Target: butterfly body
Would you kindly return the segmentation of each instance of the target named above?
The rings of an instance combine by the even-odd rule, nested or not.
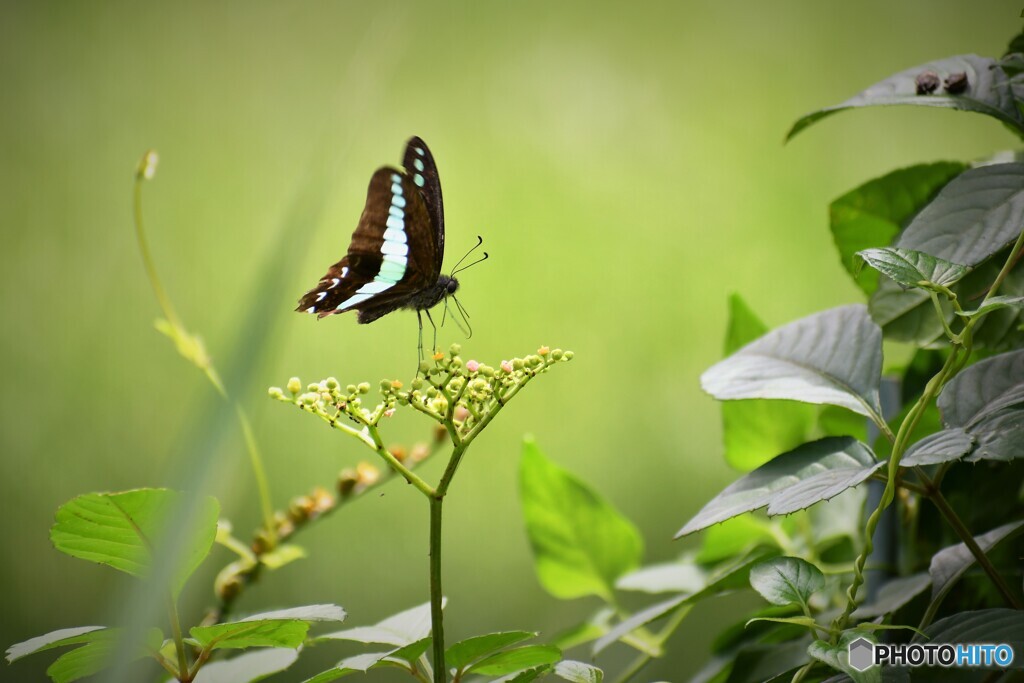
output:
[[[329,268],[317,285],[302,297],[296,310],[323,317],[352,310],[358,311],[358,322],[364,325],[401,308],[425,312],[458,290],[458,280],[441,273],[444,248],[444,226],[442,197],[437,169],[430,151],[420,138],[414,137],[407,142],[404,157],[405,172],[389,167],[379,168],[371,177],[365,206],[345,256]]]

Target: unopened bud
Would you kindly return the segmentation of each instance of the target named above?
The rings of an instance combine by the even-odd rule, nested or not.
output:
[[[301,390],[301,380],[297,377],[291,377],[287,384],[287,389],[293,396],[298,394]]]

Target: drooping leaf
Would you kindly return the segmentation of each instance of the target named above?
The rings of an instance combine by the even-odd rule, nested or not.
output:
[[[994,59],[969,54],[938,60],[907,69],[881,81],[842,103],[806,114],[797,121],[787,135],[787,140],[817,121],[839,111],[870,106],[909,105],[949,108],[989,115],[1009,126],[1020,134],[1024,133],[1024,118],[1017,107],[1010,79]],[[933,93],[918,95],[918,77],[928,72],[933,73],[940,83]],[[959,93],[949,93],[944,86],[950,76],[962,73],[966,76],[966,89]]]
[[[287,669],[298,659],[299,651],[292,649],[267,649],[240,654],[230,659],[217,661],[205,664],[194,679],[194,683],[254,683]]]
[[[299,620],[260,620],[192,627],[190,633],[193,639],[205,649],[243,649],[253,647],[288,648],[296,648],[302,645],[309,627],[309,623]]]
[[[845,437],[828,437],[806,444],[779,456],[733,483],[711,501],[679,531],[676,537],[686,535],[747,512],[768,506],[768,514],[787,514],[825,500],[861,483],[885,463],[876,461],[869,448],[853,439]]]
[[[510,632],[497,632],[465,639],[454,644],[447,649],[445,656],[446,665],[461,671],[464,667],[497,651],[536,636],[536,632],[516,631]]]
[[[61,629],[9,646],[6,652],[6,659],[9,664],[25,656],[47,650],[68,645],[90,642],[100,637],[99,631],[108,630],[103,626],[86,626]]]
[[[965,266],[935,257],[923,252],[897,247],[870,248],[857,252],[856,256],[863,262],[885,275],[899,285],[905,288],[915,287],[922,283],[929,283],[948,287],[963,278],[970,269]]]
[[[1024,309],[1024,296],[1004,295],[990,297],[982,306],[972,310],[965,310],[959,314],[965,317],[972,317],[989,313],[998,310],[1006,308],[1019,309]]]
[[[949,427],[963,429],[975,439],[975,446],[966,459],[972,461],[984,459],[1007,460],[1024,457],[1024,349],[988,358],[965,369],[944,387],[937,400],[944,421]]]
[[[557,676],[572,683],[602,683],[604,675],[602,670],[592,665],[581,662],[570,660],[565,660],[556,663],[553,669],[553,673]]]
[[[172,595],[177,596],[186,580],[208,554],[216,536],[219,505],[213,497],[202,498],[198,511],[187,509],[188,498],[179,492],[163,489],[139,489],[119,493],[82,495],[61,506],[56,513],[56,522],[50,530],[51,541],[57,549],[72,556],[104,564],[138,577],[150,576],[153,568],[155,550],[179,519],[191,521],[176,569],[172,575]]]
[[[892,613],[904,606],[931,586],[931,577],[923,572],[909,576],[893,579],[882,585],[874,599],[869,603],[862,604],[853,612],[852,616],[857,619],[867,619]]]
[[[937,432],[919,441],[910,447],[900,462],[901,467],[910,467],[932,465],[959,459],[971,451],[974,444],[974,438],[962,429],[954,428]]]
[[[868,315],[864,305],[851,305],[828,310],[799,320],[772,331],[707,370],[701,377],[702,388],[708,393],[721,400],[759,398],[788,399],[809,403],[837,405],[869,417],[880,414],[879,387],[882,360],[881,331]]]
[[[620,578],[616,583],[616,587],[621,590],[629,590],[653,593],[673,592],[688,594],[697,592],[705,587],[708,579],[708,571],[693,561],[677,561],[643,567]]]
[[[807,604],[811,595],[824,587],[825,579],[821,571],[815,566],[800,558],[792,557],[776,557],[761,562],[753,566],[750,573],[750,584],[763,598],[774,605]]]
[[[427,603],[399,613],[385,619],[372,626],[353,628],[321,635],[316,637],[316,641],[329,640],[345,640],[366,643],[384,644],[402,647],[418,641],[430,635],[431,627],[430,603]],[[447,602],[443,599],[442,606]]]
[[[531,440],[525,440],[520,465],[520,495],[527,531],[533,551],[536,571],[543,587],[554,596],[565,599],[595,594],[611,601],[615,579],[639,566],[643,550],[642,540],[635,526],[582,481],[547,458]]]
[[[855,271],[854,254],[865,249],[889,246],[910,219],[927,204],[940,188],[968,167],[960,162],[939,162],[906,167],[869,181],[832,202],[830,206],[830,221],[833,237],[843,265],[854,279],[855,284],[869,295],[877,289],[878,277],[874,271],[867,271],[857,275]]]
[[[1002,250],[1016,239],[1024,222],[1024,163],[1006,163],[981,166],[967,170],[948,183],[928,206],[915,217],[900,236],[895,246],[919,251],[968,267],[975,267]]]
[[[977,560],[964,543],[942,549],[933,556],[928,570],[932,581],[932,601],[941,600],[949,591],[955,583]],[[985,553],[1002,541],[1015,536],[1024,531],[1024,520],[1007,523],[975,538],[976,545]]]
[[[528,645],[495,653],[470,666],[467,671],[481,675],[500,676],[533,668],[541,665],[557,663],[561,658],[561,651],[556,647],[549,645]]]
[[[840,636],[838,644],[834,645],[827,641],[817,640],[808,647],[808,654],[836,670],[846,674],[856,683],[882,683],[882,666],[873,666],[864,671],[860,671],[849,664],[849,652],[850,644],[862,639],[872,643],[876,642],[875,637],[868,631],[856,629],[852,629],[843,632]]]
[[[946,643],[1001,643],[1010,645],[1017,654],[1012,665],[1013,670],[1024,668],[1024,659],[1019,656],[1019,652],[1024,652],[1024,611],[1002,608],[995,608],[974,611],[960,612],[937,621],[925,629],[927,642]],[[924,637],[915,634],[914,642],[926,641]]]

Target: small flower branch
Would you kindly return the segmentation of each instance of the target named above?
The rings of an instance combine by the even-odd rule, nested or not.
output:
[[[463,361],[459,345],[452,345],[448,354],[438,353],[429,361],[422,362],[408,390],[401,381],[383,380],[380,385],[381,401],[371,409],[363,406],[363,397],[371,391],[368,383],[343,387],[333,377],[307,386],[304,393],[299,378],[290,380],[285,390],[274,387],[269,390],[271,398],[293,404],[319,417],[331,426],[356,439],[375,452],[396,472],[423,494],[429,501],[430,589],[434,683],[444,683],[447,679],[444,652],[442,573],[441,557],[443,501],[468,448],[510,400],[535,377],[548,371],[552,366],[572,359],[572,352],[541,347],[536,354],[504,361],[494,368],[473,360]],[[436,487],[424,481],[383,445],[379,430],[381,419],[393,415],[398,406],[410,406],[441,426],[452,442],[452,450],[444,471]]]

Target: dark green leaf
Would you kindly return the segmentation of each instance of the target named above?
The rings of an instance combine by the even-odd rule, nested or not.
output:
[[[924,438],[910,447],[900,462],[901,467],[911,467],[937,464],[958,459],[970,452],[974,444],[974,438],[962,429],[954,428],[941,431]]]
[[[472,663],[499,650],[522,641],[535,637],[538,633],[522,631],[514,631],[510,632],[499,632],[474,637],[455,643],[446,651],[445,658],[446,665],[459,670]]]
[[[776,605],[807,604],[811,595],[824,587],[825,577],[818,568],[802,559],[794,557],[776,557],[761,562],[753,566],[750,573],[750,585],[769,602]]]
[[[810,640],[806,638],[777,644],[754,644],[743,647],[738,651],[733,665],[727,679],[727,683],[762,683],[766,681],[773,681],[780,675],[789,674],[809,661],[807,650]]]
[[[604,675],[602,670],[588,664],[576,661],[567,660],[556,663],[552,672],[557,676],[572,683],[602,683]]]
[[[119,493],[82,495],[61,506],[56,513],[56,522],[50,530],[51,541],[58,550],[75,557],[104,564],[136,576],[147,577],[153,569],[154,550],[178,519],[192,520],[187,534],[187,542],[182,548],[179,565],[172,577],[172,593],[176,597],[187,579],[208,554],[216,536],[219,505],[213,497],[202,498],[200,510],[194,511],[186,508],[189,499],[178,492],[165,489],[139,489]]]
[[[857,257],[904,288],[915,287],[923,283],[929,283],[948,287],[963,278],[969,270],[967,267],[941,259],[920,251],[896,247],[866,249],[856,253]]]
[[[6,659],[9,664],[25,656],[47,650],[68,645],[90,642],[103,637],[99,632],[107,630],[104,626],[86,626],[61,629],[9,646],[6,652]]]
[[[1024,120],[1017,106],[1010,80],[994,59],[970,55],[961,55],[924,64],[905,70],[877,83],[841,104],[821,109],[801,117],[787,134],[787,141],[813,123],[834,113],[848,109],[871,106],[908,105],[949,108],[989,115],[1010,126],[1019,133],[1024,127]],[[967,80],[967,89],[959,94],[950,94],[941,86],[932,94],[917,95],[917,79],[922,73],[931,71],[943,82],[952,74],[965,73]]]
[[[289,668],[298,658],[299,652],[293,649],[270,649],[241,654],[230,659],[205,664],[194,679],[194,683],[254,683]]]
[[[895,246],[924,252],[939,258],[969,267],[977,266],[991,257],[1016,239],[1024,222],[1024,163],[1006,163],[981,166],[967,170],[948,183],[930,204],[919,213],[902,233]]]
[[[1019,654],[1024,651],[1024,611],[1000,608],[958,613],[937,621],[924,630],[929,642],[940,643],[1004,643],[1010,645],[1017,654],[1012,665],[1014,669],[1024,668],[1024,659]],[[913,640],[918,643],[924,641],[923,637],[915,636]]]
[[[520,496],[528,534],[534,554],[536,571],[543,586],[553,595],[564,599],[596,594],[611,601],[615,579],[638,566],[643,552],[642,540],[634,525],[583,482],[548,459],[531,440],[524,442],[520,466]]]
[[[1005,460],[1024,457],[1024,349],[988,358],[969,367],[958,375],[944,387],[937,402],[944,421],[948,426],[963,429],[975,438],[976,445],[966,460],[973,461],[984,459]]]
[[[976,559],[964,543],[940,549],[932,558],[929,569],[932,582],[932,601],[941,600],[959,578],[975,563]],[[1024,530],[1024,521],[1017,521],[1008,523],[974,538],[981,551],[986,552],[1005,539],[1014,537]]]
[[[882,279],[869,301],[869,308],[872,319],[882,327],[886,339],[896,341],[916,344],[923,347],[930,345],[944,335],[944,329],[928,293],[920,289],[905,290],[897,284],[887,279]],[[940,303],[945,320],[949,323],[954,316],[951,304],[940,296]]]
[[[402,612],[385,619],[375,625],[367,627],[360,627],[324,634],[316,638],[317,641],[334,639],[360,642],[392,645],[402,647],[418,641],[430,635],[431,625],[430,604],[426,603],[417,607]]]
[[[789,399],[808,403],[837,405],[869,417],[880,413],[878,390],[882,363],[881,331],[867,314],[867,309],[861,305],[850,305],[832,309],[804,318],[774,330],[709,369],[700,377],[704,390],[719,400],[758,398]]]
[[[840,636],[839,642],[836,646],[824,640],[817,640],[808,647],[808,654],[838,671],[844,672],[856,683],[882,683],[882,666],[873,666],[865,671],[859,671],[851,666],[849,662],[849,648],[851,643],[861,639],[874,643],[876,639],[870,632],[853,629],[843,632]]]
[[[561,659],[561,651],[556,647],[549,645],[530,645],[496,653],[470,666],[467,671],[481,675],[500,676],[529,669],[546,664],[553,664]]]
[[[1005,308],[1024,309],[1024,296],[1004,295],[1006,296],[995,296],[985,301],[983,305],[976,309],[963,311],[960,315],[967,317],[971,317],[988,313]]]
[[[948,182],[968,167],[960,162],[939,162],[913,166],[895,171],[866,183],[833,201],[830,207],[830,220],[833,237],[843,265],[851,275],[855,275],[854,254],[865,249],[889,246],[905,225]],[[877,287],[878,277],[874,271],[866,271],[853,280],[867,294],[872,294]]]
[[[235,622],[205,626],[195,626],[190,631],[191,636],[205,649],[243,649],[251,647],[296,648],[302,645],[309,627],[307,622],[296,620],[262,620],[261,621]]]
[[[708,503],[676,536],[682,536],[750,511],[768,506],[768,514],[787,514],[832,497],[864,481],[884,463],[876,461],[870,449],[849,437],[828,437],[808,444],[781,455],[735,482]]]
[[[909,603],[912,599],[926,590],[931,584],[931,577],[923,572],[915,575],[893,579],[882,585],[873,601],[859,606],[852,616],[857,619],[867,619],[892,613]]]

